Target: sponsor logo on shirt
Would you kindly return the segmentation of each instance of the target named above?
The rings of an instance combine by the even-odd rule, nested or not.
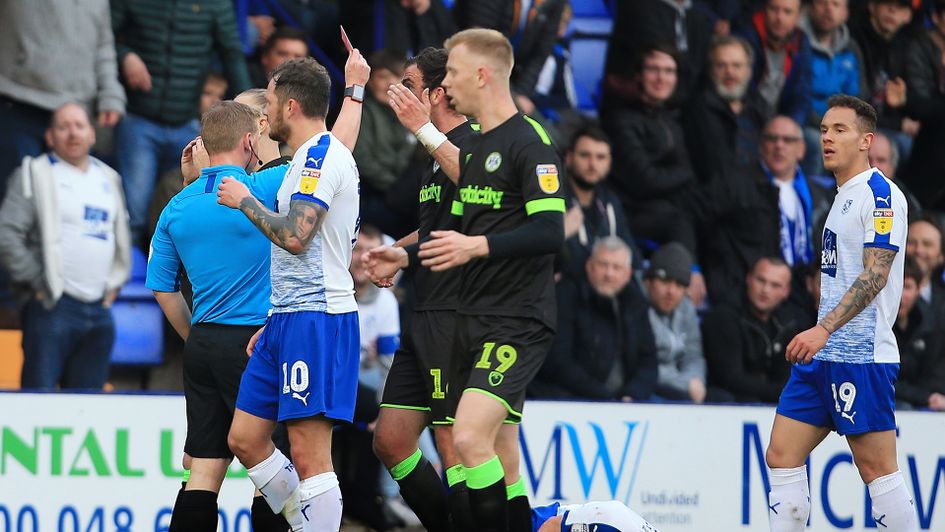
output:
[[[320,176],[320,170],[308,169],[303,169],[301,173],[300,188],[300,192],[304,194],[312,194],[316,190]]]
[[[538,164],[536,167],[536,174],[538,178],[540,187],[543,192],[550,194],[557,192],[560,187],[559,183],[557,166],[554,164]]]
[[[462,203],[467,204],[492,205],[493,209],[499,209],[501,206],[501,202],[504,192],[495,190],[488,186],[481,188],[477,185],[473,185],[464,187],[460,189],[460,199]]]
[[[877,209],[873,211],[873,218],[874,228],[877,234],[885,235],[890,233],[893,223],[894,211],[890,209]],[[877,202],[880,200],[877,196]]]
[[[849,211],[853,203],[853,199],[847,199],[843,206],[841,210],[841,214],[847,214]]]
[[[821,262],[821,273],[835,278],[837,273],[837,234],[828,228],[825,228],[823,238],[823,244]]]
[[[419,202],[424,203],[429,201],[433,201],[440,204],[441,190],[441,185],[426,185],[419,190]]]
[[[107,230],[108,220],[108,210],[87,205],[84,208],[84,217],[83,217],[85,228],[84,235],[101,240],[108,240],[108,234]]]

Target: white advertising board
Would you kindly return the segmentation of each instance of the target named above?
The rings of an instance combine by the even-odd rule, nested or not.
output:
[[[534,504],[616,499],[625,502],[664,532],[687,531],[716,532],[767,531],[766,474],[762,461],[773,416],[773,408],[554,402],[528,402],[522,434],[522,472]],[[185,433],[184,404],[181,396],[50,394],[0,393],[0,532],[87,532],[166,531],[181,475],[180,458]],[[906,412],[898,414],[900,466],[914,496],[922,530],[945,530],[945,485],[945,415]],[[832,434],[810,459],[812,513],[810,530],[820,531],[873,529],[866,494],[843,439]],[[250,531],[249,506],[253,489],[242,468],[235,464],[220,496],[220,532]]]

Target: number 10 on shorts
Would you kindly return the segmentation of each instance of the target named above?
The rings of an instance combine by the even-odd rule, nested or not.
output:
[[[282,393],[287,394],[292,393],[292,397],[298,399],[307,405],[308,394],[301,395],[309,386],[309,369],[306,363],[300,360],[295,362],[289,370],[288,363],[282,363],[283,382]]]

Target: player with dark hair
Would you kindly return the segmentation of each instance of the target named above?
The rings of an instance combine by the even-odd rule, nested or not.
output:
[[[455,416],[457,398],[445,392],[457,384],[451,380],[456,366],[466,359],[464,352],[457,355],[452,346],[459,301],[460,272],[456,269],[440,272],[417,267],[414,278],[416,297],[415,310],[387,378],[374,440],[375,452],[400,485],[402,495],[427,529],[434,532],[449,530],[450,514],[454,526],[468,527],[468,499],[462,466],[452,444],[452,421]],[[438,130],[447,131],[446,138],[454,146],[467,146],[479,127],[451,108],[441,83],[445,77],[448,52],[444,49],[426,48],[407,62],[402,84],[392,91],[391,103],[405,127],[414,133],[429,123]],[[419,229],[390,248],[378,249],[374,253],[391,252],[406,258],[406,251],[400,248],[428,239],[432,231],[458,228],[456,187],[445,169],[432,160],[431,166],[420,179],[419,200]],[[423,456],[418,446],[418,438],[429,423],[434,425],[438,450],[445,466],[449,491],[448,497],[434,468]],[[422,99],[429,104],[429,110],[412,115],[404,114],[400,102],[408,90],[418,102]]]
[[[274,511],[283,513],[294,531],[337,530],[341,522],[342,498],[331,462],[331,433],[334,420],[351,421],[354,409],[360,351],[356,304],[353,297],[353,284],[348,268],[359,225],[359,188],[357,168],[349,149],[326,129],[330,82],[326,69],[311,58],[290,60],[274,72],[267,91],[271,138],[288,144],[295,152],[272,211],[253,197],[241,182],[224,178],[218,188],[219,203],[241,210],[271,242],[272,312],[266,324],[251,340],[252,356],[242,379],[228,443]],[[289,461],[268,439],[276,421],[287,421],[293,461]]]
[[[553,341],[556,311],[552,258],[563,246],[565,205],[559,181],[559,160],[548,135],[538,123],[516,110],[508,84],[513,61],[511,43],[495,30],[471,29],[457,33],[445,42],[449,53],[446,75],[442,84],[455,111],[478,119],[482,134],[458,152],[433,125],[417,131],[418,138],[442,165],[451,164],[462,166],[458,198],[462,209],[461,231],[432,231],[430,239],[420,244],[417,257],[434,272],[462,267],[456,347],[468,360],[455,376],[448,394],[461,394],[453,428],[453,441],[464,469],[475,529],[485,531],[531,531],[530,513],[524,482],[519,472],[518,424],[521,420],[525,389],[540,367]],[[375,279],[387,277],[408,261],[400,257],[372,253],[368,259]]]
[[[899,371],[899,351],[892,327],[896,320],[902,291],[907,222],[907,201],[898,187],[874,168],[869,167],[868,153],[876,126],[876,112],[868,103],[851,96],[841,95],[830,98],[821,125],[821,142],[825,169],[834,173],[839,189],[824,227],[821,263],[821,293],[817,325],[797,335],[786,348],[786,359],[794,364],[792,374],[780,398],[766,458],[770,470],[769,517],[772,532],[804,531],[811,510],[806,459],[833,429],[846,437],[860,475],[871,495],[873,517],[879,526],[899,532],[918,531],[916,510],[896,460],[895,384]]]

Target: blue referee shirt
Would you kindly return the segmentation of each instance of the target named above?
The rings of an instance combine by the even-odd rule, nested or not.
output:
[[[241,211],[217,204],[217,187],[222,177],[232,177],[246,184],[252,194],[266,206],[272,209],[286,170],[285,165],[249,175],[241,168],[229,165],[206,167],[197,179],[172,198],[161,214],[152,242],[148,263],[146,286],[153,291],[174,292],[179,290],[182,272],[186,271],[193,288],[193,323],[211,323],[231,325],[260,325],[264,323],[270,306],[270,242]]]

